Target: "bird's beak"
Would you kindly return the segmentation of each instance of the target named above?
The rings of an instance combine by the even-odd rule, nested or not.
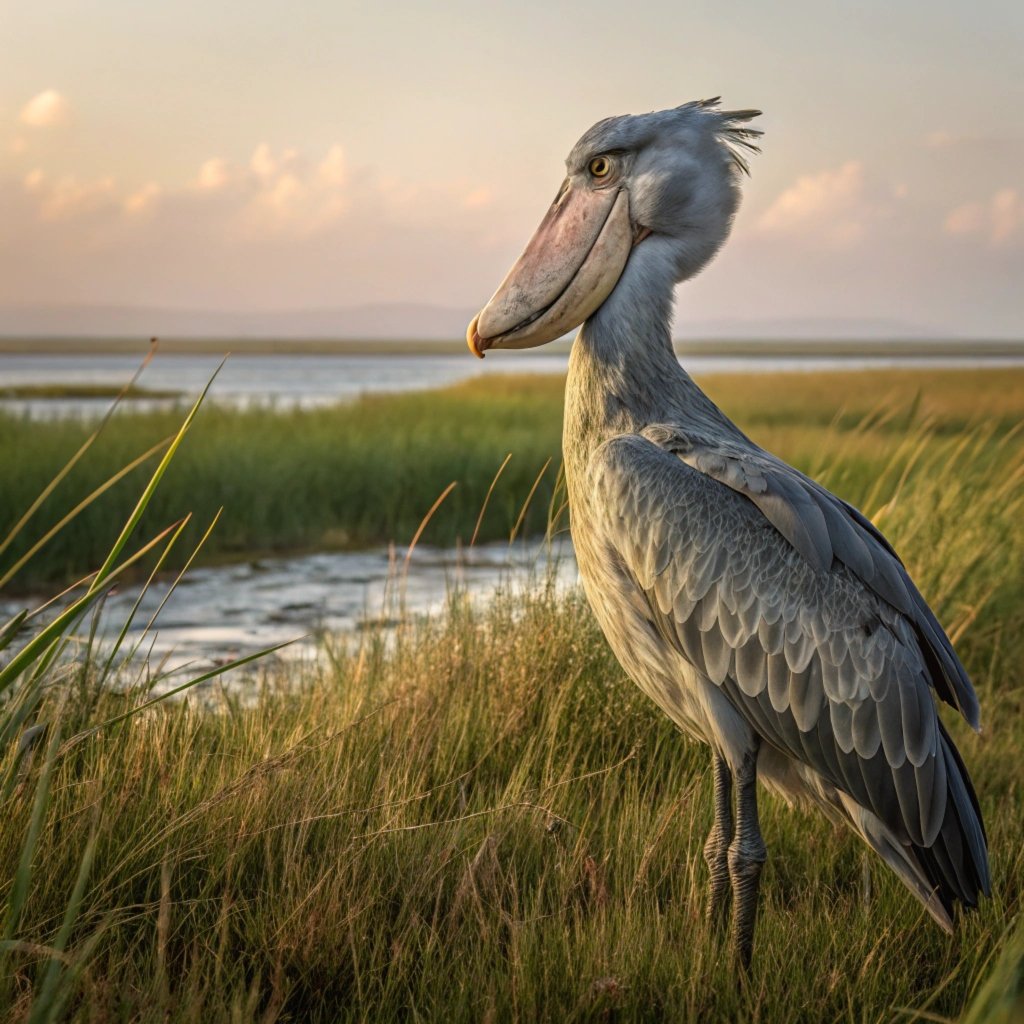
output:
[[[566,182],[523,252],[485,307],[472,321],[467,331],[467,343],[473,354],[483,359],[484,351],[491,348],[528,348],[546,344],[578,326],[600,307],[620,279],[633,243],[627,191],[576,189]]]

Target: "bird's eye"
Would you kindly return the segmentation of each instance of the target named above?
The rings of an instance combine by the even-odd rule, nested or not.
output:
[[[611,170],[611,161],[605,156],[599,156],[592,159],[589,163],[588,168],[591,175],[595,178],[602,178],[607,177]]]

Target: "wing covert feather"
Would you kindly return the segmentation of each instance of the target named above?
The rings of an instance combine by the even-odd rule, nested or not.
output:
[[[975,730],[979,729],[979,704],[969,679],[939,623],[917,589],[895,551],[874,525],[859,511],[778,458],[747,441],[703,437],[670,424],[654,424],[645,428],[640,435],[708,478],[713,479],[751,501],[814,570],[828,571],[837,560],[890,606],[907,617],[919,639],[925,657],[931,664],[931,681],[940,697],[959,710]]]
[[[714,469],[713,475],[653,441],[646,435],[622,435],[603,444],[590,461],[591,504],[601,517],[601,532],[646,595],[657,629],[692,665],[723,689],[735,707],[764,740],[806,764],[869,809],[902,839],[930,845],[945,817],[946,789],[936,793],[934,779],[945,774],[944,755],[925,662],[913,624],[843,561],[833,558],[825,569],[815,566],[775,523],[755,497],[770,492],[772,475],[722,460],[698,460]],[[851,559],[863,561],[865,541],[850,541]],[[821,513],[820,524],[830,523],[829,514]]]

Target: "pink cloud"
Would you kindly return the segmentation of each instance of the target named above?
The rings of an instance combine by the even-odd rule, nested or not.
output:
[[[155,182],[148,182],[125,198],[123,202],[123,209],[130,215],[139,215],[151,211],[159,200],[163,192],[162,186]]]
[[[1014,188],[1006,187],[996,191],[989,200],[969,202],[955,208],[946,216],[943,227],[947,234],[958,236],[983,235],[994,247],[1008,244],[1024,233],[1024,197]]]
[[[61,93],[53,89],[48,89],[41,92],[28,101],[20,111],[19,119],[22,124],[34,128],[55,126],[67,120],[69,109],[68,101]]]
[[[337,188],[343,187],[348,182],[348,171],[346,158],[343,148],[338,144],[333,144],[318,166],[317,171],[322,183]]]
[[[196,181],[197,187],[203,190],[215,191],[223,187],[228,183],[230,176],[230,167],[224,159],[215,157],[207,160],[200,166]]]
[[[85,182],[74,175],[65,175],[55,179],[50,178],[38,167],[23,178],[24,191],[35,201],[40,219],[46,221],[59,221],[93,213],[117,205],[117,191],[115,182],[110,176]]]
[[[839,167],[799,177],[794,184],[782,192],[760,217],[756,226],[765,234],[804,235],[843,248],[855,245],[865,236],[868,224],[876,214],[876,202],[867,196],[865,168],[860,160],[850,160]]]
[[[498,230],[501,207],[471,208],[464,201],[475,185],[465,180],[383,184],[377,172],[344,164],[342,151],[329,146],[311,159],[267,146],[258,162],[263,177],[242,161],[211,165],[202,178],[218,188],[200,188],[197,174],[178,184],[158,180],[135,183],[50,174],[44,167],[16,179],[0,174],[0,268],[0,302],[104,301],[221,307],[324,305],[395,300],[455,304],[493,289],[493,278],[520,238],[502,238],[500,254],[486,236]]]

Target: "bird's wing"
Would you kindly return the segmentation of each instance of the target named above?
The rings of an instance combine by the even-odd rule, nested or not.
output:
[[[939,696],[958,710],[976,731],[979,727],[979,706],[974,689],[946,634],[914,584],[894,549],[874,525],[859,511],[778,458],[751,445],[708,443],[671,425],[651,425],[642,435],[695,469],[751,500],[768,520],[814,569],[829,571],[837,560],[891,607],[902,614],[915,633],[928,669],[928,678]]]
[[[808,514],[808,499],[788,479],[740,459],[712,465],[710,452],[676,452],[656,436],[621,435],[603,444],[591,458],[589,483],[604,539],[647,597],[652,625],[695,667],[724,690],[733,705],[763,739],[806,765],[872,812],[902,841],[928,847],[956,820],[957,840],[984,852],[984,839],[972,792],[943,734],[929,690],[932,669],[909,617],[883,599],[841,560],[824,562],[824,543],[839,515],[822,511],[820,520]],[[802,549],[810,536],[823,558],[816,564]],[[853,535],[871,553],[864,530]],[[946,815],[949,801],[956,805],[954,817]]]

